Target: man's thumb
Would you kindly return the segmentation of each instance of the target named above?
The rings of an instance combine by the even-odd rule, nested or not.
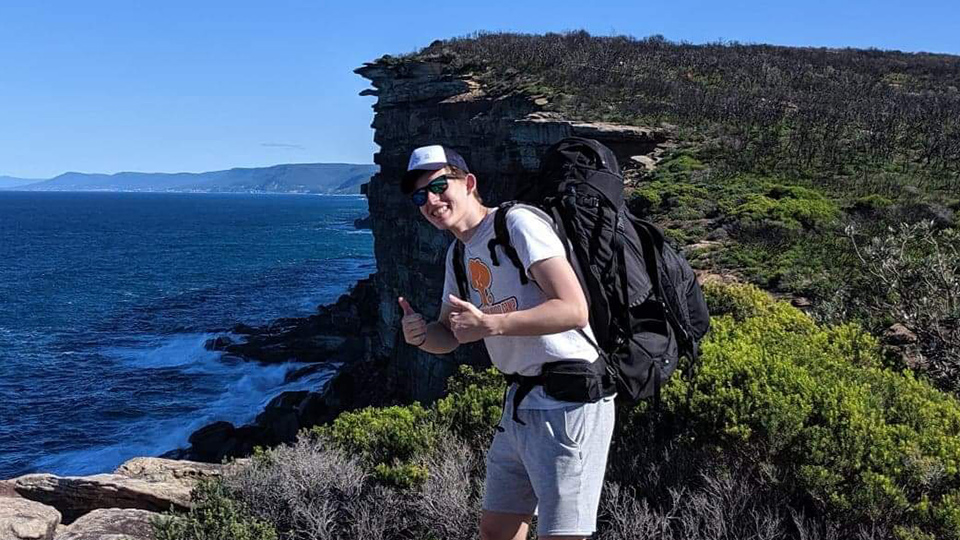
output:
[[[403,311],[404,316],[413,315],[416,313],[404,297],[398,297],[398,301]]]
[[[465,309],[469,306],[472,307],[472,304],[470,304],[453,294],[448,294],[448,300],[451,305],[459,310]]]

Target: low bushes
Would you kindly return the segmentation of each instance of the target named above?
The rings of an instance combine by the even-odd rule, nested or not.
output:
[[[688,401],[681,385],[668,386],[665,398],[675,413],[688,419],[696,439],[731,448],[744,444],[777,469],[779,480],[791,482],[823,512],[847,522],[882,523],[938,532],[943,537],[960,538],[957,499],[960,488],[960,405],[954,398],[917,379],[910,373],[883,369],[878,342],[855,325],[820,326],[799,311],[751,287],[707,287],[710,304],[715,313],[710,338],[703,343],[703,363],[694,380],[692,398]]]
[[[237,500],[234,493],[227,488],[220,480],[203,480],[195,488],[191,496],[193,507],[185,516],[170,515],[161,517],[153,522],[156,540],[277,540],[278,536],[274,527],[269,520],[259,518],[249,510],[246,504]]]
[[[358,457],[363,465],[380,481],[393,486],[409,488],[424,485],[429,475],[423,459],[431,454],[444,439],[454,436],[475,446],[485,448],[499,419],[504,387],[502,376],[493,368],[478,373],[463,365],[458,373],[448,381],[449,396],[439,400],[428,410],[418,404],[380,408],[370,408],[342,414],[331,425],[312,428],[311,433],[316,439],[327,441],[344,452]]]
[[[358,458],[347,453],[322,437],[304,436],[296,444],[272,449],[263,454],[269,459],[259,459],[223,479],[234,497],[255,510],[257,518],[274,524],[282,537],[315,540],[443,539],[464,540],[476,538],[483,475],[479,465],[481,455],[456,439],[437,440],[430,450],[418,457],[424,471],[429,471],[416,486],[399,486],[390,478],[380,479]]]

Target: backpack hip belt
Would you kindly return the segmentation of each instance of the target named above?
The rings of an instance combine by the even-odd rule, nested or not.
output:
[[[517,384],[517,390],[514,396],[513,404],[512,419],[520,424],[525,425],[518,415],[518,409],[521,402],[536,386],[543,386],[545,394],[555,400],[580,403],[592,403],[616,393],[616,384],[606,368],[606,364],[602,356],[592,363],[579,360],[564,360],[543,364],[541,375],[531,376],[524,376],[517,374],[508,374],[504,376],[509,384]],[[509,386],[504,395],[504,405],[509,391]]]

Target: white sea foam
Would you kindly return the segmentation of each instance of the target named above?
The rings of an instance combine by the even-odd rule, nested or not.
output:
[[[170,337],[150,337],[142,338],[142,345],[130,347],[107,347],[102,350],[105,356],[117,359],[128,366],[147,369],[154,368],[170,368],[182,366],[194,369],[217,371],[216,365],[220,357],[220,353],[206,350],[203,345],[209,339],[217,337],[213,334],[183,334]]]
[[[300,363],[262,365],[255,362],[221,362],[221,353],[203,349],[204,342],[214,336],[207,334],[185,334],[167,338],[152,348],[125,347],[105,349],[106,353],[129,365],[145,369],[177,368],[182,374],[211,375],[215,386],[208,391],[213,398],[204,403],[198,403],[195,395],[184,397],[185,405],[190,405],[193,411],[173,418],[159,418],[148,416],[127,421],[117,435],[117,442],[81,450],[61,452],[37,459],[30,467],[38,472],[79,475],[109,472],[131,457],[156,455],[175,448],[187,446],[190,434],[211,422],[226,420],[238,426],[251,422],[269,401],[283,392],[305,390],[320,391],[341,364],[332,364],[307,376],[285,383],[288,373],[305,365]],[[171,396],[171,401],[177,400],[177,396]]]

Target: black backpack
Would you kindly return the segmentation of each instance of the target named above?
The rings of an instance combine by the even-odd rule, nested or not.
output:
[[[517,193],[517,200],[503,203],[495,215],[495,234],[488,246],[493,264],[500,265],[497,248],[516,266],[522,283],[528,281],[516,251],[511,245],[506,220],[508,212],[520,202],[536,206],[552,217],[557,231],[567,248],[569,258],[589,304],[591,326],[606,377],[614,380],[619,399],[632,402],[652,396],[658,402],[661,385],[673,374],[681,355],[691,359],[691,371],[697,367],[699,341],[709,328],[709,315],[704,297],[689,264],[665,239],[663,234],[654,224],[631,215],[625,205],[621,172],[613,151],[595,140],[572,137],[564,139],[550,147],[543,157],[537,181],[523,186]],[[467,280],[463,257],[463,245],[458,241],[455,247],[453,264],[462,298],[467,298]]]

